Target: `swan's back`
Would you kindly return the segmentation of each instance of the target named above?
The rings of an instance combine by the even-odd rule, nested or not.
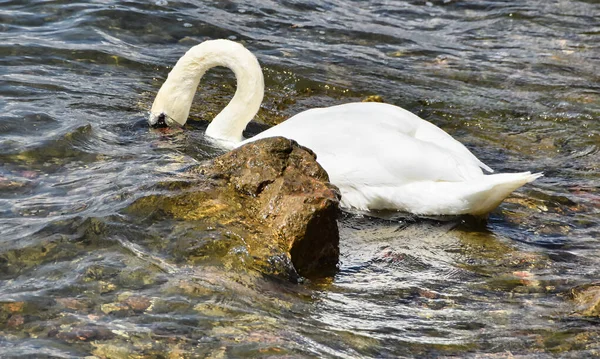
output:
[[[282,136],[293,139],[317,153],[317,159],[330,175],[333,183],[362,183],[378,186],[396,185],[409,181],[429,180],[434,181],[460,181],[482,175],[481,167],[490,168],[483,164],[460,143],[438,127],[401,108],[391,105],[379,103],[352,103],[332,107],[312,109],[294,116],[286,121],[255,136],[244,143],[267,137]]]

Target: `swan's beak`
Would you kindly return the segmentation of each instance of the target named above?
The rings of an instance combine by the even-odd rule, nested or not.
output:
[[[164,113],[160,113],[156,114],[157,113],[151,113],[149,116],[148,121],[149,125],[154,128],[161,128],[168,127],[167,123],[166,122],[166,117],[167,117]]]

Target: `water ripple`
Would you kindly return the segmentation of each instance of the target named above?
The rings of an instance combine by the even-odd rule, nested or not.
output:
[[[247,1],[178,0],[160,1],[43,1],[3,0],[0,21],[0,303],[0,350],[22,357],[56,356],[60,357],[107,356],[113,348],[145,356],[169,352],[211,357],[275,356],[304,357],[424,357],[481,355],[591,355],[600,336],[589,320],[570,316],[562,295],[575,285],[597,281],[600,213],[599,140],[599,9],[596,1],[528,0],[523,2],[434,0],[428,1]],[[334,278],[298,286],[229,267],[217,256],[190,264],[174,249],[180,236],[206,236],[219,243],[213,232],[196,224],[129,216],[124,209],[138,198],[157,192],[155,183],[176,178],[177,170],[221,153],[202,136],[208,120],[228,101],[236,86],[229,71],[215,70],[205,76],[192,115],[194,120],[186,130],[162,132],[148,129],[144,119],[153,97],[172,65],[191,46],[210,38],[230,38],[244,43],[264,65],[267,91],[259,119],[271,124],[305,109],[357,100],[373,93],[414,112],[447,130],[498,171],[543,170],[546,176],[518,192],[493,213],[485,226],[454,222],[416,221],[410,218],[380,219],[345,213],[340,220],[342,236],[340,266]],[[252,125],[248,133],[258,133],[264,126]]]

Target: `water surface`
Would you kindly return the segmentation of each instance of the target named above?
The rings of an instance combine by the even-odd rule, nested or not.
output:
[[[587,357],[600,352],[598,320],[574,315],[565,293],[573,286],[598,281],[600,264],[600,122],[600,5],[594,1],[538,0],[512,1],[295,1],[0,1],[0,354],[7,357],[196,357],[454,357],[474,356]],[[264,68],[268,93],[257,120],[271,124],[308,108],[356,101],[373,94],[409,110],[445,129],[497,171],[544,171],[543,178],[517,191],[481,225],[412,219],[377,219],[354,214],[341,215],[341,265],[335,277],[296,285],[233,266],[222,256],[232,241],[202,224],[129,215],[126,208],[137,199],[155,192],[153,184],[174,179],[173,170],[216,156],[220,151],[203,139],[203,127],[229,100],[236,82],[227,70],[212,71],[204,79],[192,113],[191,125],[181,131],[162,132],[148,129],[144,121],[154,95],[173,64],[190,47],[212,37],[238,40],[256,54]],[[186,242],[201,238],[200,256],[190,259]]]

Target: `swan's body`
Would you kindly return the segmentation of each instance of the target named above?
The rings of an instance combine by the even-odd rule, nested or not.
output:
[[[354,103],[305,111],[247,140],[243,140],[242,131],[258,110],[262,101],[264,84],[261,69],[255,57],[241,45],[225,40],[214,40],[197,45],[181,58],[160,90],[153,105],[149,121],[152,125],[162,119],[169,125],[185,123],[199,80],[208,68],[220,65],[232,68],[239,82],[236,93],[230,103],[209,125],[205,134],[230,149],[266,137],[281,136],[293,139],[317,153],[317,160],[329,174],[331,182],[340,188],[342,195],[341,206],[366,210],[391,209],[426,215],[484,215],[496,208],[512,191],[542,175],[530,172],[484,175],[482,169],[492,172],[490,168],[481,162],[464,146],[438,127],[399,107],[380,103]]]

